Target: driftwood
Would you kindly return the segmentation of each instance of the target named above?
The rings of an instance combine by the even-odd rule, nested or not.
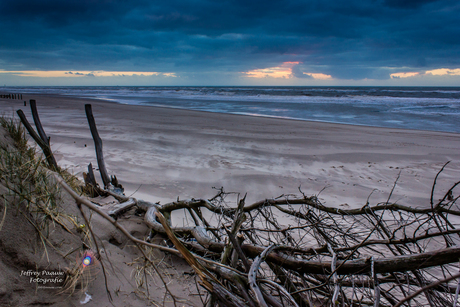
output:
[[[133,198],[130,199],[124,202],[114,206],[108,213],[111,216],[116,218],[117,217],[122,214],[122,213],[127,211],[133,207],[137,204],[137,200]]]
[[[230,242],[241,251],[236,253],[238,260],[232,263],[235,270],[230,276],[214,272],[229,285],[227,289],[231,290],[250,306],[284,306],[347,305],[375,305],[389,306],[401,301],[407,306],[412,298],[417,305],[445,306],[452,303],[455,297],[455,286],[446,282],[456,276],[460,256],[458,223],[449,220],[449,215],[458,216],[460,212],[452,192],[460,182],[456,182],[438,202],[429,205],[430,209],[421,209],[388,202],[358,209],[345,210],[323,206],[315,196],[296,198],[283,197],[260,201],[247,206],[227,207],[225,198],[229,195],[222,191],[210,200],[202,199],[181,200],[161,205],[138,202],[138,208],[145,211],[145,223],[156,232],[168,234],[166,228],[157,221],[155,212],[170,213],[176,210],[194,211],[207,210],[220,217],[221,223],[211,228],[202,214],[198,215],[201,225],[194,225],[170,228],[184,246],[197,254],[208,255],[208,261],[219,262],[219,255],[225,255]],[[262,271],[264,278],[255,279],[253,269],[250,282],[246,276],[247,261],[258,267],[260,254],[265,256],[267,265]],[[277,220],[282,214],[292,218],[297,225],[280,225]],[[234,240],[236,231],[247,243],[240,244]],[[267,245],[276,244],[276,250],[268,254]],[[244,212],[250,216],[247,221],[238,222]],[[447,281],[443,283],[436,280],[445,275]],[[410,297],[416,291],[424,296]],[[282,290],[266,286],[277,284]],[[437,287],[428,287],[435,282]]]
[[[35,100],[30,100],[31,109],[36,128],[37,127],[38,135],[34,130],[28,121],[25,115],[21,109],[17,110],[17,113],[21,121],[31,136],[40,147],[42,150],[48,163],[50,168],[56,171],[59,169],[56,161],[52,152],[49,139],[46,135],[43,128],[39,118],[36,106]]]
[[[108,212],[75,193],[59,177],[58,180],[78,202],[108,220],[138,246],[148,246],[183,257],[195,271],[202,285],[210,295],[207,306],[380,306],[455,306],[459,289],[457,281],[459,277],[460,239],[458,196],[458,182],[452,184],[447,193],[436,202],[434,197],[437,183],[446,164],[434,179],[431,197],[423,204],[403,205],[391,202],[391,190],[387,202],[347,210],[324,206],[316,196],[307,196],[300,190],[300,197],[285,196],[263,200],[247,205],[244,198],[230,201],[237,206],[228,205],[230,194],[221,189],[210,199],[179,200],[164,204],[155,204],[124,196],[110,189],[110,181],[104,182],[105,189],[101,191],[115,197],[121,203]],[[144,215],[144,221],[154,234],[163,235],[168,238],[175,248],[152,244],[135,238],[116,222],[116,217],[134,208]],[[170,218],[173,211],[181,211],[191,220],[187,226],[175,227]],[[93,118],[95,143],[99,139]],[[91,107],[86,107],[88,118],[92,117]],[[102,140],[99,147],[102,158]]]
[[[85,104],[85,110],[86,114],[91,133],[94,141],[97,159],[99,169],[103,183],[105,188],[108,188],[110,184],[110,180],[105,164],[103,156],[103,152],[102,141],[98,133],[94,117],[92,112],[92,108],[90,104]]]
[[[251,211],[224,206],[224,198],[228,195],[222,191],[211,200],[183,200],[161,205],[138,201],[137,208],[146,212],[144,217],[146,224],[156,232],[170,236],[170,231],[176,235],[181,245],[187,247],[187,257],[193,256],[204,261],[198,254],[207,255],[203,265],[227,285],[227,289],[250,306],[296,306],[373,304],[377,301],[383,306],[393,305],[419,290],[424,296],[414,298],[417,306],[428,304],[435,306],[445,306],[454,299],[455,286],[447,282],[439,283],[437,278],[454,276],[458,270],[457,263],[460,257],[460,248],[453,245],[458,243],[460,230],[454,224],[443,219],[445,207],[458,213],[456,202],[458,197],[448,201],[444,198],[434,205],[431,211],[421,211],[398,205],[399,210],[394,210],[395,204],[387,203],[388,211],[382,208],[383,204],[352,214],[321,205],[315,197],[306,197],[299,199],[282,198],[254,203]],[[221,215],[222,223],[213,227],[205,226],[205,219],[200,215],[201,224],[182,227],[167,227],[158,220],[158,214],[182,209],[205,210]],[[220,255],[224,254],[229,244],[221,238],[226,238],[241,249],[231,273],[221,273]],[[231,227],[236,227],[238,218],[243,211],[252,216],[239,227],[238,233],[247,243],[240,244],[230,240],[232,236]],[[276,214],[287,214],[297,220],[297,226],[281,227],[277,221]],[[263,277],[255,279],[255,272],[260,266],[263,257],[268,265],[261,270]],[[238,304],[222,303],[217,296],[215,301],[224,306],[238,306]],[[244,259],[252,265],[248,276]],[[276,244],[276,250],[270,252],[267,246]],[[433,287],[427,287],[432,283],[438,283]],[[437,226],[433,219],[438,219]],[[215,235],[216,230],[221,240]]]
[[[88,172],[83,172],[83,177],[85,184],[85,190],[88,195],[92,197],[103,195],[103,191],[100,188],[96,181],[93,169],[92,163],[89,163],[88,168]]]
[[[266,256],[275,248],[275,245],[271,245],[265,249],[260,255],[255,258],[250,268],[248,276],[249,282],[250,287],[253,292],[255,295],[258,305],[264,307],[268,307],[265,301],[264,296],[261,291],[256,281],[257,270],[258,270],[260,266],[262,261],[264,261]]]
[[[315,196],[298,198],[283,197],[261,201],[248,206],[241,206],[242,200],[235,209],[226,205],[227,192],[222,191],[210,200],[201,199],[181,200],[162,205],[137,201],[138,210],[145,211],[144,222],[157,233],[162,233],[170,237],[172,231],[181,245],[180,251],[187,246],[187,257],[193,256],[201,261],[209,271],[213,272],[232,294],[251,306],[375,305],[387,306],[399,303],[409,306],[410,300],[415,300],[416,305],[446,306],[453,303],[456,286],[447,282],[456,279],[460,255],[458,223],[449,220],[448,215],[458,216],[460,211],[456,203],[458,198],[443,197],[429,209],[416,209],[389,202],[354,210],[344,210],[323,206]],[[205,210],[219,216],[220,224],[211,227],[202,214],[198,214],[192,225],[181,227],[167,227],[157,219],[160,213],[169,215],[174,210],[183,210],[185,214]],[[222,273],[221,255],[228,254],[229,241],[234,245],[236,261],[229,262],[233,268],[231,272]],[[239,306],[238,303],[222,302],[214,288],[204,287],[216,296],[215,301],[222,306]],[[280,225],[277,220],[282,214],[292,218],[296,226]],[[260,267],[262,257],[268,265],[260,269],[263,277],[255,279],[255,270]],[[235,233],[247,243],[236,242]],[[250,217],[239,222],[244,211]],[[449,190],[448,195],[460,184],[456,182]],[[276,250],[269,252],[268,246],[276,244]],[[412,296],[415,290],[423,296]],[[197,255],[206,255],[206,261]],[[446,282],[439,282],[440,277],[445,278]],[[251,270],[246,270],[249,263]]]

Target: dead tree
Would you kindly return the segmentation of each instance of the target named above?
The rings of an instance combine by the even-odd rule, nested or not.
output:
[[[344,210],[323,206],[315,196],[296,198],[283,197],[257,202],[246,207],[241,199],[236,207],[228,206],[227,195],[222,189],[212,200],[196,199],[177,201],[161,205],[136,200],[134,206],[145,212],[144,221],[155,232],[167,236],[174,245],[175,249],[143,242],[147,246],[182,255],[196,272],[202,286],[214,297],[213,306],[390,306],[398,304],[402,306],[453,306],[458,290],[458,262],[460,255],[459,240],[460,228],[450,217],[460,215],[457,202],[458,197],[448,200],[447,195],[453,192],[460,182],[456,182],[445,196],[428,209],[416,209],[388,202],[358,209]],[[173,228],[163,216],[180,209],[190,217],[190,225]],[[89,208],[104,216],[126,234],[125,230],[111,217],[104,210],[88,203]],[[227,264],[222,263],[228,246],[232,246],[232,260]],[[208,218],[221,221],[211,227]],[[76,195],[78,203],[86,204]],[[232,227],[237,227],[238,231],[232,233]],[[280,223],[281,218],[287,222]]]
[[[221,190],[215,197],[208,199],[179,200],[161,205],[136,200],[136,204],[125,202],[128,207],[136,206],[145,213],[144,222],[157,234],[165,234],[196,272],[204,288],[215,297],[214,304],[221,306],[332,306],[340,305],[355,306],[375,305],[388,306],[400,303],[407,307],[411,301],[418,306],[442,306],[453,305],[458,285],[451,282],[458,277],[458,262],[460,255],[460,229],[454,217],[460,216],[455,190],[460,182],[456,182],[438,202],[429,199],[424,209],[387,202],[355,209],[344,210],[322,205],[317,197],[303,195],[299,198],[282,197],[275,199],[268,199],[246,206],[243,199],[236,201],[237,207],[228,206],[228,194]],[[190,224],[182,227],[172,227],[163,217],[179,210],[190,218]],[[210,226],[209,216],[219,223]],[[121,212],[130,208],[120,205]],[[421,295],[413,296],[414,291]]]
[[[169,234],[164,225],[157,221],[153,212],[171,213],[176,210],[184,210],[184,214],[195,217],[201,224],[184,227],[171,227],[172,231],[182,244],[196,255],[206,255],[208,270],[213,271],[232,293],[250,305],[268,306],[365,305],[391,306],[432,283],[457,274],[460,254],[460,227],[450,217],[460,216],[457,198],[448,198],[460,182],[453,185],[442,199],[425,209],[414,208],[388,202],[356,209],[346,210],[323,206],[315,196],[296,198],[283,197],[256,202],[248,206],[228,207],[225,201],[227,194],[222,191],[211,200],[196,200],[178,201],[162,205],[148,205],[138,202],[138,206],[146,211],[145,221],[155,232]],[[413,298],[417,306],[453,306],[457,285],[446,282],[420,292],[424,295]],[[230,274],[222,274],[222,256],[229,245],[233,246],[237,260],[231,262]],[[203,215],[204,210],[211,212],[220,223],[211,227]],[[241,213],[247,216],[234,234],[230,233]],[[266,266],[261,266],[259,257],[265,258]],[[256,277],[254,266],[259,269],[260,277]],[[242,238],[243,243],[234,240],[235,236]],[[249,273],[247,267],[247,262],[252,265]],[[280,223],[281,219],[289,222]]]

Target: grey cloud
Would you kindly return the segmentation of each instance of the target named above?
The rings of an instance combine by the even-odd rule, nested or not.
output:
[[[301,69],[300,65],[294,65],[292,69],[292,75],[297,78],[307,79],[311,79],[314,78],[309,75],[305,74],[304,73]]]
[[[317,72],[327,73],[337,78],[360,80],[364,78],[389,79],[390,70],[380,67],[415,67],[427,69],[460,65],[458,54],[460,30],[458,23],[460,8],[454,0],[420,1],[375,0],[371,1],[319,1],[284,1],[282,6],[278,1],[218,1],[197,0],[192,2],[183,0],[161,1],[133,0],[72,0],[68,1],[48,0],[17,0],[0,2],[0,11],[7,12],[0,21],[0,27],[4,29],[0,43],[1,68],[8,70],[19,66],[27,70],[39,69],[56,70],[114,70],[175,72],[185,76],[197,73],[202,75],[232,73],[276,66],[286,61],[298,61],[304,64],[293,67],[293,75],[299,78],[309,78],[302,73],[306,67],[316,67]]]

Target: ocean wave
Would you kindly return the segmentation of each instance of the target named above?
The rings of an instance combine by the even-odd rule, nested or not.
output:
[[[321,121],[361,125],[369,125],[385,127],[395,127],[413,129],[446,131],[460,133],[458,118],[460,114],[460,88],[432,87],[409,87],[405,88],[385,87],[223,87],[147,87],[102,87],[3,87],[2,91],[15,93],[45,94],[71,96],[98,99],[122,104],[156,106],[214,112],[240,114],[288,119]]]

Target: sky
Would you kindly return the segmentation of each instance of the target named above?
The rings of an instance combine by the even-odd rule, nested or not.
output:
[[[281,1],[261,0],[65,0],[0,0],[0,86],[137,85],[180,85],[217,86],[221,85],[338,86],[342,85],[361,86],[460,86],[460,2],[456,0],[329,0],[285,0]]]

